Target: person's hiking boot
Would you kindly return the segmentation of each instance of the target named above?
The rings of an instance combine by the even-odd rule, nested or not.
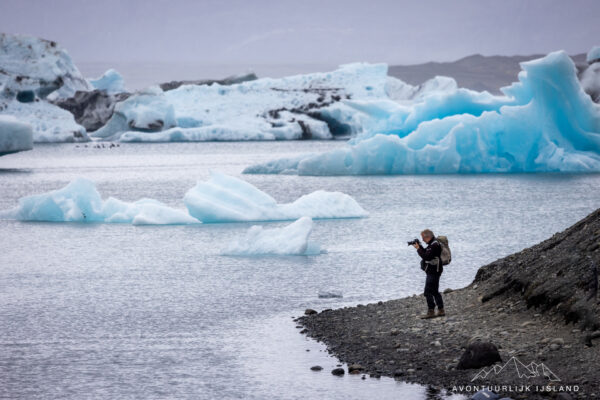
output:
[[[445,312],[444,308],[442,308],[438,309],[438,313],[437,311],[436,317],[442,317],[446,315]]]
[[[427,314],[422,315],[420,318],[423,319],[429,319],[434,318],[436,317],[435,310],[433,309],[429,309],[427,313]]]

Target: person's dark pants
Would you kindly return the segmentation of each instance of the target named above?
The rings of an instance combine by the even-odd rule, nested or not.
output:
[[[441,273],[427,273],[425,287],[424,291],[424,295],[427,301],[428,309],[433,310],[437,304],[438,309],[443,309],[444,307],[442,297],[439,291],[439,282]]]

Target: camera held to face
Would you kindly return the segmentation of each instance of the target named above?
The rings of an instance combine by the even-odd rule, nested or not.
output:
[[[420,244],[420,243],[419,239],[412,239],[414,240],[410,241],[407,242],[408,246],[411,246],[415,244]]]

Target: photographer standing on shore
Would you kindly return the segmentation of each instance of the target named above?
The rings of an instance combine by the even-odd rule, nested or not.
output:
[[[438,317],[445,316],[444,306],[442,297],[439,291],[439,283],[440,277],[443,271],[442,252],[442,247],[431,230],[426,229],[421,232],[421,237],[427,245],[424,249],[417,239],[410,243],[416,248],[418,253],[421,258],[421,268],[426,274],[426,280],[424,294],[426,298],[428,309],[428,313],[420,317],[423,319],[428,319]],[[435,312],[435,305],[439,308],[437,314]]]

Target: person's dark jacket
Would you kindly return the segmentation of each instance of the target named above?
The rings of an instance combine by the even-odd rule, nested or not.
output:
[[[421,267],[426,273],[430,274],[441,274],[443,270],[443,266],[441,260],[441,253],[442,249],[440,244],[434,236],[430,241],[425,248],[421,246],[417,249],[418,255],[422,258],[421,263]],[[437,259],[437,263],[435,262]]]

